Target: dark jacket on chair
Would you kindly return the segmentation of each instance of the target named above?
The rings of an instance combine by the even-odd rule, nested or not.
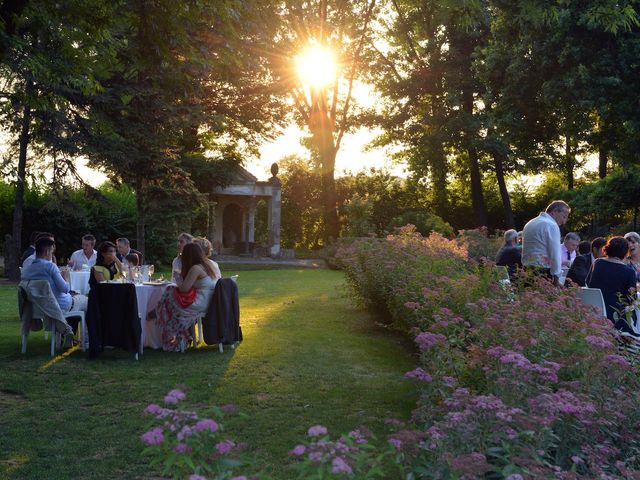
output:
[[[567,274],[567,279],[571,280],[578,285],[584,287],[586,278],[591,268],[592,264],[592,253],[587,253],[589,254],[578,255],[573,262]]]
[[[230,344],[235,342],[242,341],[242,334],[239,319],[239,304],[238,289],[236,283],[229,278],[222,278],[217,281],[209,307],[203,321],[203,334],[205,343],[209,345],[218,344]]]

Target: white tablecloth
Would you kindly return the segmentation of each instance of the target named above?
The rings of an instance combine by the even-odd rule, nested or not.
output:
[[[69,280],[71,290],[79,293],[84,295],[88,295],[89,291],[89,282],[91,271],[69,271],[70,275]]]
[[[148,314],[155,309],[162,295],[169,284],[159,285],[139,285],[135,285],[138,307],[138,311],[141,321],[141,326],[142,342],[144,346],[157,349],[162,347],[162,333],[156,326],[156,322],[152,321],[147,321]]]

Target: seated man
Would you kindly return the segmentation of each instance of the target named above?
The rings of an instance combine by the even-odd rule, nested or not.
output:
[[[580,240],[580,236],[574,232],[570,232],[565,235],[564,240],[560,248],[561,253],[562,267],[570,267],[572,263],[575,259],[577,255],[577,251]]]
[[[571,266],[567,274],[567,279],[569,279],[576,284],[582,287],[585,286],[585,281],[595,259],[604,257],[604,247],[606,243],[605,239],[601,237],[596,237],[591,243],[591,252],[586,254],[577,256]]]
[[[29,245],[22,254],[20,260],[20,266],[22,266],[25,260],[29,257],[35,254],[35,242],[42,232],[35,231],[31,233],[29,241]]]
[[[82,237],[81,249],[76,251],[72,254],[68,264],[73,270],[77,271],[85,269],[88,270],[95,265],[97,257],[97,253],[94,248],[96,241],[95,236],[88,234]]]
[[[34,280],[45,280],[49,282],[54,296],[60,308],[63,312],[78,311],[86,311],[88,300],[86,296],[82,295],[71,296],[68,280],[69,272],[65,270],[61,272],[52,260],[55,247],[55,241],[49,237],[40,237],[36,242],[36,258],[30,265],[23,269],[21,276],[21,280],[25,281]],[[75,332],[77,329],[77,320],[73,327]]]
[[[30,265],[36,258],[35,245],[34,241],[34,251],[30,256],[26,257],[22,263],[22,268],[24,269]],[[50,238],[55,243],[55,239],[52,233],[45,232],[39,232],[35,239],[36,243],[39,238]],[[55,257],[52,257],[53,262],[55,263]]]
[[[509,272],[509,276],[512,280],[518,268],[522,267],[521,256],[521,249],[517,246],[518,232],[515,230],[511,229],[504,232],[504,245],[501,247],[496,256],[496,265],[501,266],[506,266]]]
[[[139,260],[137,264],[142,265],[143,263],[143,257],[142,253],[130,247],[130,241],[126,238],[122,237],[117,239],[116,242],[117,253],[116,256],[120,262],[126,263],[126,259],[127,255],[133,254],[137,255]]]

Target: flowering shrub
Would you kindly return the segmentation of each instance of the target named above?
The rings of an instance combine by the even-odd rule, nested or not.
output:
[[[560,290],[541,280],[518,292],[507,292],[491,278],[491,266],[467,258],[464,241],[433,237],[423,238],[406,228],[400,235],[381,240],[363,241],[338,254],[344,263],[349,285],[368,307],[380,309],[395,324],[414,336],[420,355],[420,365],[405,376],[416,383],[421,396],[410,424],[402,425],[389,438],[396,451],[396,460],[418,478],[556,478],[640,478],[640,435],[640,387],[636,373],[625,357],[618,355],[612,325],[578,300],[576,289]]]
[[[244,446],[236,443],[224,435],[224,428],[221,422],[225,414],[235,413],[236,409],[233,405],[211,408],[204,417],[194,411],[169,408],[186,399],[185,389],[182,387],[171,390],[164,398],[165,407],[155,404],[149,404],[143,412],[153,418],[149,428],[140,438],[146,447],[142,453],[152,457],[151,465],[163,464],[163,475],[170,475],[176,478],[188,478],[192,480],[224,480],[228,479],[247,480],[245,476],[234,476],[233,471],[245,463],[242,459]]]
[[[290,456],[299,459],[295,466],[298,472],[298,479],[347,478],[355,480],[361,479],[389,478],[389,473],[384,470],[383,465],[386,459],[392,455],[392,450],[391,446],[377,447],[370,442],[373,438],[365,428],[352,431],[334,441],[329,438],[327,429],[319,424],[310,428],[307,433],[308,440],[296,446],[289,452]]]

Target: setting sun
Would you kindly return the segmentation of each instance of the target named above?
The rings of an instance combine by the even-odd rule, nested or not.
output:
[[[296,58],[297,69],[299,77],[303,84],[317,88],[328,85],[334,81],[336,76],[337,71],[335,58],[332,52],[325,48],[314,46],[306,50]]]

